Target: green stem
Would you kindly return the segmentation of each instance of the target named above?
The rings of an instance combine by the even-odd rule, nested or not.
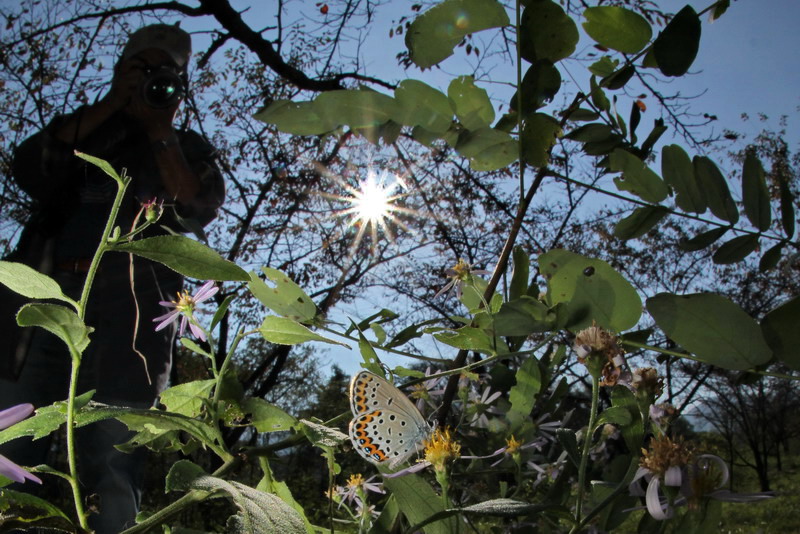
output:
[[[78,316],[83,320],[85,316],[87,300],[102,256],[108,249],[108,239],[112,233],[127,186],[130,182],[130,178],[123,173],[120,181],[117,181],[118,189],[114,200],[112,204],[111,210],[98,247],[95,252],[90,265],[79,302]]]
[[[77,392],[77,387],[80,363],[81,363],[81,354],[70,347],[72,363],[70,378],[66,419],[66,433],[67,457],[70,476],[68,480],[72,491],[75,509],[79,524],[83,529],[88,529],[87,516],[83,506],[83,501],[78,480],[76,457],[75,428],[75,399]]]
[[[241,326],[227,352],[226,357],[219,369],[218,376],[216,377],[217,381],[215,388],[213,400],[213,405],[216,406],[219,400],[219,396],[221,391],[221,384],[223,377],[229,366],[233,355],[240,342],[246,334],[242,332]],[[215,353],[212,349],[212,355]]]
[[[581,522],[582,507],[585,491],[585,482],[589,453],[591,447],[593,434],[596,421],[599,401],[600,381],[600,376],[592,376],[592,397],[591,402],[590,417],[586,433],[584,437],[584,444],[579,471],[578,492],[576,504],[575,519],[575,525],[571,531],[571,533],[577,532],[577,529]]]

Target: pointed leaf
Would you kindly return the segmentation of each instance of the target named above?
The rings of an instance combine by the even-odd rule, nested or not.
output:
[[[614,236],[620,239],[626,240],[640,237],[644,235],[655,226],[669,213],[668,209],[662,206],[648,206],[635,209],[631,214],[617,223],[614,229]]]
[[[519,149],[517,141],[508,134],[499,130],[489,127],[484,127],[461,135],[455,148],[463,156],[469,158],[471,167],[477,171],[487,171],[500,169],[506,167],[517,160]]]
[[[793,199],[793,195],[786,180],[782,179],[780,182],[780,198],[781,220],[787,239],[791,239],[794,235],[795,231],[795,211]]]
[[[250,419],[250,424],[259,432],[263,432],[286,431],[291,429],[298,423],[297,419],[276,406],[263,399],[258,398],[248,397],[242,402],[241,406],[244,413],[249,415]]]
[[[701,22],[696,12],[691,6],[687,5],[677,13],[655,40],[653,46],[653,52],[659,68],[665,76],[683,76],[690,68],[698,52],[701,33]]]
[[[743,310],[737,305],[724,297],[710,293],[679,296],[674,294],[662,293],[647,300],[647,308],[660,328],[674,341],[706,363],[731,370],[745,370],[768,362],[772,356],[772,351],[765,341],[758,324]]]
[[[686,240],[681,240],[678,245],[682,250],[689,251],[694,251],[701,250],[711,245],[724,235],[730,228],[728,227],[719,227],[701,233],[690,239]]]
[[[609,166],[612,171],[623,172],[623,179],[615,178],[614,182],[619,190],[631,192],[646,202],[658,203],[666,199],[669,192],[668,188],[658,175],[648,168],[641,159],[623,149],[615,149],[612,153],[609,160]]]
[[[199,490],[213,493],[224,492],[238,509],[238,513],[228,521],[228,531],[252,534],[306,534],[305,522],[298,512],[274,494],[262,492],[238,482],[221,479],[207,474],[198,466],[187,460],[180,460],[172,466],[167,476],[167,491],[180,491]]]
[[[714,254],[712,258],[715,264],[731,264],[741,261],[757,248],[759,243],[759,239],[757,235],[747,234],[732,239],[722,245]]]
[[[781,242],[779,244],[772,247],[764,253],[759,263],[759,269],[761,272],[765,272],[776,267],[780,260],[784,246]]]
[[[509,390],[509,401],[511,405],[506,415],[511,425],[510,433],[513,432],[521,427],[523,423],[529,419],[542,385],[542,379],[538,360],[533,356],[529,356],[517,371],[515,377],[516,381],[514,386]]]
[[[82,353],[90,343],[89,336],[93,329],[86,326],[76,313],[70,309],[60,305],[45,303],[36,303],[23,306],[17,314],[17,322],[21,327],[39,326],[54,334],[67,344],[71,349],[78,353]]]
[[[397,114],[397,102],[391,97],[368,89],[359,89],[357,90],[339,90],[322,92],[313,102],[314,110],[324,121],[335,126],[341,126],[346,125],[354,129],[381,125]]]
[[[109,176],[119,183],[123,183],[123,179],[116,171],[110,163],[103,159],[86,154],[76,150],[74,154],[78,157],[96,166],[105,172]]]
[[[628,54],[636,54],[648,44],[652,35],[652,29],[646,19],[633,11],[621,7],[607,6],[600,6],[587,8],[583,13],[586,20],[583,24],[583,28],[591,38],[601,45]]]
[[[251,271],[248,288],[255,297],[265,306],[277,314],[308,324],[312,323],[317,313],[317,307],[308,295],[286,274],[276,269],[265,267],[261,269],[271,286],[260,279],[257,273]]]
[[[761,232],[768,230],[771,223],[771,210],[769,194],[766,183],[764,170],[759,159],[752,151],[748,151],[745,157],[742,179],[742,197],[745,213],[752,224]]]
[[[794,370],[800,371],[800,352],[798,348],[800,344],[800,303],[800,297],[796,297],[766,314],[761,323],[761,329],[768,345],[774,353],[776,360],[784,363]]]
[[[513,300],[527,294],[530,274],[530,260],[528,254],[522,246],[515,246],[512,253],[513,269],[512,278],[509,287],[509,300]]]
[[[287,345],[294,345],[310,341],[316,341],[344,346],[350,348],[346,344],[324,337],[314,332],[305,326],[294,320],[287,317],[271,316],[266,316],[260,327],[259,331],[266,340],[272,343]]]
[[[394,478],[383,478],[384,486],[396,499],[400,509],[411,525],[418,525],[435,514],[444,511],[441,497],[435,493],[430,484],[417,475],[411,474]],[[425,534],[453,534],[456,530],[456,521],[451,518],[425,525],[423,529]]]
[[[699,187],[704,191],[706,200],[711,211],[715,216],[734,225],[739,219],[739,214],[730,192],[726,181],[722,174],[712,160],[704,156],[695,156],[693,159],[693,166],[695,174]]]
[[[401,82],[395,92],[395,98],[398,104],[397,109],[397,115],[393,118],[398,123],[409,126],[419,126],[428,131],[439,134],[443,134],[452,126],[454,112],[451,101],[448,96],[421,81],[410,79],[406,79]]]
[[[129,242],[119,243],[113,246],[112,250],[127,253],[131,253],[163,264],[175,271],[186,276],[200,280],[233,281],[249,281],[248,273],[234,263],[224,259],[214,250],[198,242],[186,237],[178,235],[165,235],[140,239]]]
[[[561,75],[550,60],[539,60],[529,67],[522,81],[522,115],[527,115],[535,111],[551,101],[558,92],[561,86]],[[510,108],[513,112],[518,109],[518,94],[515,92],[510,101]]]
[[[204,404],[204,400],[210,399],[210,395],[216,383],[212,378],[208,380],[201,380],[175,385],[162,392],[160,396],[160,402],[166,407],[168,411],[191,417],[195,417],[201,414]]]
[[[550,331],[555,325],[557,317],[545,304],[534,298],[523,294],[522,297],[503,303],[496,317],[495,334],[501,336],[526,336],[534,333]]]
[[[676,195],[675,201],[677,206],[684,211],[694,213],[705,213],[707,205],[704,193],[700,188],[695,178],[693,164],[686,152],[679,145],[667,145],[662,148],[662,174],[665,182],[672,187]]]
[[[520,32],[520,44],[522,57],[532,63],[543,59],[555,63],[570,56],[575,50],[579,40],[579,33],[574,21],[564,11],[558,4],[550,0],[543,0],[528,3],[522,14]]]
[[[320,116],[313,102],[303,101],[276,100],[264,109],[255,114],[254,118],[262,122],[274,125],[279,131],[295,135],[321,135],[335,129],[336,124]]]
[[[420,68],[428,68],[453,55],[453,48],[460,43],[466,35],[491,28],[509,25],[509,19],[504,7],[494,0],[444,0],[415,19],[407,30],[405,43],[408,48],[410,59]]]
[[[58,283],[47,275],[43,274],[24,264],[6,261],[0,261],[0,282],[16,293],[32,299],[56,299],[76,305],[75,301],[63,294]]]
[[[549,155],[551,147],[555,144],[558,137],[561,133],[561,128],[559,122],[549,115],[541,113],[536,113],[526,117],[521,140],[523,156],[525,162],[534,167],[542,167],[547,165],[549,161]]]
[[[448,89],[448,95],[455,105],[456,115],[465,128],[469,130],[475,130],[489,126],[494,120],[494,110],[486,90],[476,87],[473,76],[459,76],[450,83]]]
[[[548,282],[547,303],[552,307],[559,303],[563,303],[567,306],[569,313],[568,329],[577,330],[590,326],[594,323],[604,328],[617,332],[629,329],[637,323],[641,315],[641,301],[635,289],[615,270],[607,262],[597,259],[589,258],[564,250],[554,249],[540,256],[538,260],[540,271]]]

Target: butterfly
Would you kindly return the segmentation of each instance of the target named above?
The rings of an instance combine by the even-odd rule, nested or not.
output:
[[[413,403],[391,383],[376,374],[366,371],[361,371],[352,377],[350,385],[350,403],[354,417],[349,424],[349,436],[355,448],[362,457],[376,464],[397,465],[416,452],[431,431],[431,427]]]

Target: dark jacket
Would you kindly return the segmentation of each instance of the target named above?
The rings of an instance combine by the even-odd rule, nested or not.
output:
[[[148,229],[146,236],[175,232],[186,232],[188,227],[202,227],[214,219],[225,197],[224,181],[215,162],[215,151],[205,139],[194,131],[178,131],[178,138],[187,162],[201,181],[201,190],[192,201],[177,204],[166,196],[152,147],[145,133],[127,117],[116,113],[81,142],[65,143],[52,135],[69,116],[57,116],[45,129],[24,141],[15,152],[12,170],[14,179],[35,202],[36,208],[11,259],[24,262],[51,275],[64,285],[78,292],[84,273],[66,273],[62,267],[92,258],[102,233],[117,189],[116,183],[101,170],[75,156],[74,149],[106,160],[120,173],[124,171],[132,179],[120,208],[116,223],[124,233],[129,231],[142,204],[155,198],[164,201],[165,211],[157,225]],[[159,300],[173,300],[182,286],[182,276],[158,264],[139,258],[134,259],[132,274],[130,257],[126,254],[108,253],[103,257],[89,301],[86,323],[95,328],[87,354],[92,368],[86,369],[87,387],[98,388],[98,396],[137,401],[153,399],[165,385],[171,362],[171,331],[155,333],[152,319],[166,311],[157,304]],[[182,224],[181,219],[189,220],[191,224]]]

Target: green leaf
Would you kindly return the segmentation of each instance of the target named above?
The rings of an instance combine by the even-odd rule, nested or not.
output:
[[[395,91],[395,98],[398,104],[397,109],[397,115],[393,118],[398,123],[410,126],[419,126],[430,132],[443,135],[452,125],[454,112],[453,105],[447,95],[418,80],[406,79],[401,82]]]
[[[434,334],[434,337],[439,341],[448,345],[461,349],[471,350],[492,355],[497,353],[497,349],[494,338],[481,329],[469,326],[465,326],[453,331],[445,331]]]
[[[689,251],[694,251],[701,250],[711,245],[724,235],[730,228],[728,227],[718,227],[704,232],[703,232],[688,240],[682,240],[677,244],[682,250]]]
[[[555,63],[570,56],[575,50],[579,40],[579,32],[574,22],[557,3],[550,0],[539,0],[529,3],[522,13],[520,31],[520,45],[522,57],[532,63],[542,59]]]
[[[421,523],[431,516],[446,509],[442,503],[442,498],[433,491],[430,484],[417,475],[412,474],[400,477],[384,479],[384,486],[396,499],[400,509],[412,526]],[[427,534],[453,534],[456,530],[456,521],[451,518],[426,525],[422,530]]]
[[[318,531],[311,524],[306,517],[302,506],[294,498],[289,487],[285,482],[277,480],[270,467],[268,459],[263,456],[258,456],[258,463],[262,470],[263,474],[256,487],[256,490],[277,495],[280,499],[290,506],[300,515],[304,522],[307,534],[316,534]]]
[[[81,528],[72,523],[66,514],[57,507],[45,500],[29,493],[3,488],[0,492],[0,525],[4,532],[21,532],[25,531],[36,532],[44,531],[51,532],[80,532]]]
[[[636,54],[648,44],[652,35],[652,29],[646,19],[633,11],[621,7],[605,6],[587,8],[583,13],[587,21],[583,23],[583,27],[587,34],[600,45],[628,54]]]
[[[289,276],[278,270],[263,266],[262,271],[268,281],[272,284],[271,286],[260,279],[257,273],[251,271],[249,279],[248,288],[255,297],[265,306],[279,315],[307,324],[312,323],[317,313],[317,307],[308,295]]]
[[[361,366],[380,376],[383,375],[382,363],[370,341],[366,338],[361,330],[356,327],[359,335],[359,348],[364,364]]]
[[[752,151],[748,151],[744,160],[742,180],[742,198],[745,213],[752,224],[761,232],[768,230],[771,223],[771,210],[769,194],[766,183],[764,170],[759,159]]]
[[[761,272],[765,272],[776,267],[781,258],[782,252],[784,245],[779,243],[766,251],[761,258],[759,265],[759,269]]]
[[[307,101],[294,102],[287,100],[276,100],[264,109],[255,114],[254,118],[262,122],[274,125],[279,131],[291,134],[304,136],[313,135],[321,135],[335,129],[336,124],[323,118],[319,115],[313,102]]]
[[[616,69],[619,64],[619,59],[613,59],[608,56],[604,56],[588,67],[589,72],[602,79],[612,74]]]
[[[609,111],[610,107],[610,102],[601,87],[597,83],[595,76],[593,75],[590,79],[590,96],[593,105],[602,111]]]
[[[624,440],[629,450],[633,455],[638,455],[643,442],[644,430],[644,424],[637,400],[633,393],[626,386],[618,385],[611,390],[611,396],[612,408],[615,410],[624,410],[628,412],[629,421],[623,423],[624,415],[617,415],[617,419],[616,423],[620,425],[620,430]]]
[[[248,397],[241,404],[243,412],[250,415],[250,424],[259,432],[265,432],[284,431],[292,429],[297,423],[297,419],[276,406],[263,399],[258,398]]]
[[[724,297],[709,293],[680,296],[666,293],[661,293],[647,300],[646,307],[660,328],[673,340],[705,363],[732,370],[745,370],[768,362],[773,355],[765,341],[758,324],[743,310],[737,305]]]
[[[17,325],[24,327],[39,326],[54,334],[67,344],[71,351],[82,353],[90,343],[89,334],[93,331],[92,327],[87,327],[75,312],[61,305],[45,303],[35,303],[22,306],[17,315]]]
[[[526,117],[521,138],[523,157],[526,163],[535,167],[543,167],[548,164],[550,149],[556,142],[561,133],[561,127],[558,121],[549,115],[541,113],[535,113]]]
[[[317,334],[305,326],[290,318],[270,315],[266,317],[259,328],[259,331],[266,340],[272,343],[284,345],[294,345],[310,341],[315,341],[344,346],[350,348],[346,344],[333,340]]]
[[[13,291],[28,298],[37,299],[54,299],[64,301],[76,306],[75,301],[63,294],[58,283],[48,276],[39,272],[25,264],[5,261],[0,261],[0,282]]]
[[[326,91],[317,96],[313,103],[315,112],[325,121],[336,126],[346,125],[353,129],[381,125],[397,115],[397,104],[394,98],[372,90],[363,89],[345,90]]]
[[[780,179],[780,198],[781,220],[787,239],[791,239],[794,235],[795,231],[795,211],[793,198],[793,194],[786,179]]]
[[[567,456],[576,468],[580,466],[580,454],[578,450],[576,432],[568,428],[560,428],[556,430],[556,437],[558,441],[562,446],[567,454]]]
[[[674,189],[676,196],[675,201],[677,206],[685,212],[698,213],[705,213],[707,205],[704,193],[695,179],[693,164],[686,152],[678,145],[667,145],[662,148],[662,173],[665,182]]]
[[[517,371],[515,376],[516,380],[515,385],[509,390],[509,401],[511,405],[506,415],[511,425],[510,432],[512,433],[519,429],[525,421],[529,419],[542,385],[542,380],[538,360],[533,356],[529,356]]]
[[[437,64],[453,54],[453,48],[460,43],[466,35],[495,27],[501,27],[509,24],[509,19],[504,7],[494,0],[446,0],[436,5],[415,19],[407,30],[405,41],[409,51],[409,57],[418,67],[427,68]]]
[[[698,52],[701,33],[701,22],[696,12],[691,6],[687,5],[677,13],[655,40],[653,44],[653,51],[655,59],[661,72],[667,76],[682,76],[688,71]]]
[[[298,423],[297,429],[302,432],[305,437],[315,446],[324,449],[332,449],[339,446],[343,442],[348,441],[348,436],[336,429],[312,421],[301,419]]]
[[[538,260],[540,271],[548,282],[547,302],[551,307],[564,302],[569,311],[568,329],[577,330],[590,326],[595,322],[601,327],[617,332],[629,329],[637,323],[641,315],[641,301],[633,286],[604,261],[586,257],[564,250],[554,249],[540,256]]]
[[[617,223],[614,229],[614,236],[620,239],[626,240],[640,237],[644,235],[655,226],[669,213],[668,209],[662,206],[648,206],[635,209],[631,214]]]
[[[486,91],[476,86],[472,76],[459,76],[451,81],[448,88],[448,95],[454,104],[457,117],[465,128],[469,130],[475,130],[489,126],[493,121],[495,116],[493,107]]]
[[[739,220],[739,214],[735,202],[734,202],[725,179],[722,174],[712,160],[704,156],[695,156],[693,159],[693,165],[696,178],[699,186],[703,191],[709,207],[711,211],[716,217],[734,224]]]
[[[607,77],[601,80],[601,84],[611,90],[615,90],[620,89],[626,85],[628,81],[632,78],[636,71],[634,67],[630,65],[628,65],[613,73]],[[638,109],[634,103],[634,109]]]
[[[615,406],[608,408],[601,413],[596,421],[595,428],[596,429],[606,424],[614,424],[622,426],[629,425],[632,421],[632,416],[629,410],[623,406]]]
[[[469,158],[471,167],[477,171],[487,171],[501,169],[516,161],[519,149],[516,140],[506,133],[490,127],[484,127],[473,131],[467,132],[461,136],[455,148],[463,156]]]
[[[206,401],[210,398],[211,393],[216,383],[212,378],[208,380],[201,380],[175,385],[162,392],[160,396],[160,402],[166,407],[168,411],[190,417],[195,417],[201,414]]]
[[[561,75],[550,60],[539,60],[529,67],[522,81],[522,115],[527,115],[537,110],[553,99],[560,89],[561,83]],[[510,110],[515,111],[518,107],[518,94],[515,92],[510,101]]]
[[[512,253],[513,269],[512,278],[509,287],[509,300],[513,300],[527,294],[530,274],[529,270],[530,262],[528,254],[523,247],[518,245],[514,247]]]
[[[733,238],[719,247],[712,257],[714,263],[721,264],[730,264],[738,262],[742,260],[756,249],[759,244],[759,239],[757,235],[748,234]]]
[[[602,123],[590,123],[574,129],[563,137],[584,143],[593,142],[597,142],[606,140],[615,135],[614,129],[609,125]]]
[[[73,153],[78,157],[98,167],[117,182],[121,184],[126,181],[118,174],[110,163],[103,159],[86,154],[76,150]]]
[[[495,318],[495,334],[501,336],[525,336],[535,333],[545,332],[554,328],[557,319],[556,314],[550,311],[546,305],[532,297],[524,295],[516,299],[503,303]]]
[[[761,323],[761,330],[767,343],[772,350],[776,360],[784,363],[795,371],[800,371],[800,352],[798,348],[800,344],[800,303],[800,297],[796,297],[766,314]]]
[[[609,159],[609,166],[612,171],[623,172],[623,179],[615,178],[614,182],[619,190],[630,192],[647,202],[656,203],[660,202],[667,198],[669,189],[659,176],[646,166],[643,161],[626,150],[620,149],[614,149]]]
[[[184,236],[176,235],[165,235],[139,239],[134,241],[115,244],[111,250],[126,253],[131,253],[163,264],[177,272],[186,276],[201,280],[232,281],[249,281],[248,273],[234,263],[224,259],[216,252],[210,248],[198,242]]]
[[[222,492],[227,495],[238,509],[238,513],[228,520],[228,531],[252,534],[306,534],[305,522],[298,512],[276,495],[259,491],[236,481],[229,481],[208,475],[198,466],[187,460],[179,460],[170,470],[167,476],[167,491],[183,491],[198,490],[215,494]]]

